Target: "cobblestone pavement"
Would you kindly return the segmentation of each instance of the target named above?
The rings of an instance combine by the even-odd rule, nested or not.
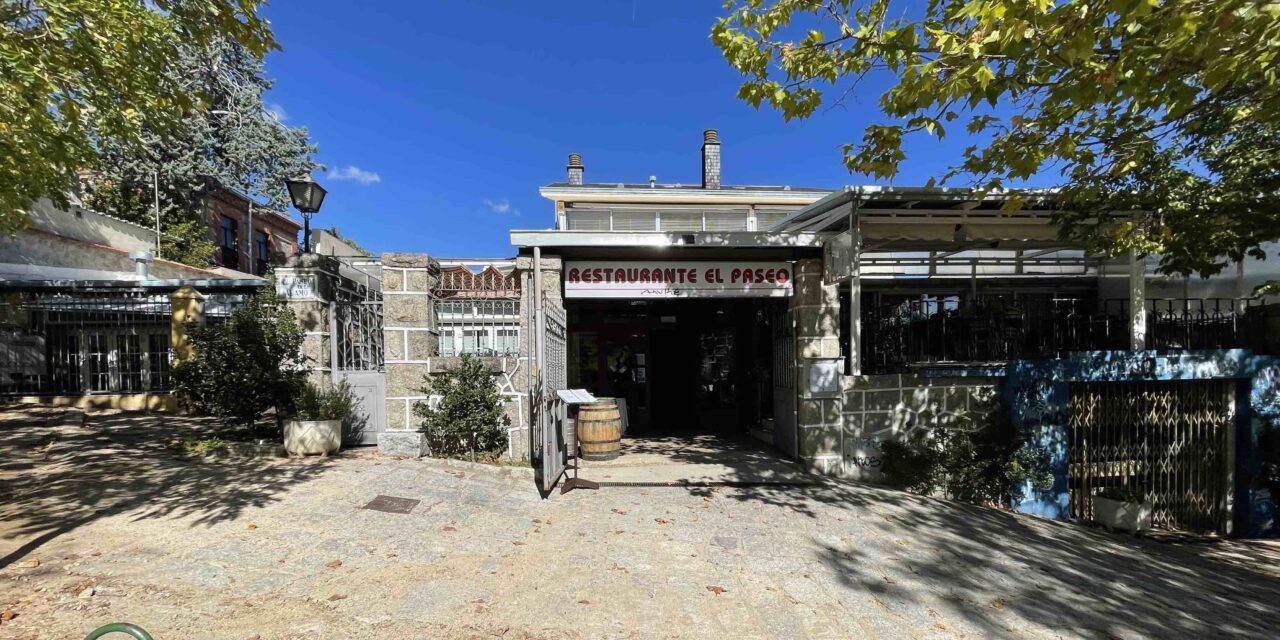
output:
[[[186,462],[167,453],[134,418],[91,419],[90,428],[0,425],[0,609],[17,615],[0,623],[2,638],[81,638],[96,625],[121,620],[139,623],[160,640],[203,638],[624,638],[1275,637],[1280,621],[1276,547],[1263,544],[1196,545],[1160,543],[852,484],[759,488],[610,488],[542,499],[520,475],[350,454],[327,460]],[[380,493],[421,501],[406,515],[360,508]]]

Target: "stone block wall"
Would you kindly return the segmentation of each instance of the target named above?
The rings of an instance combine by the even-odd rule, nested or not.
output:
[[[842,428],[842,398],[837,385],[835,393],[811,394],[811,366],[840,357],[839,338],[840,303],[838,285],[824,284],[821,259],[807,259],[796,262],[794,289],[790,304],[795,320],[797,374],[795,378],[799,398],[797,410],[797,429],[794,455],[803,464],[812,470],[825,474],[840,468],[840,443]],[[790,453],[785,434],[778,437],[781,450]]]
[[[309,381],[320,386],[327,386],[332,383],[332,351],[330,343],[330,316],[334,282],[338,277],[338,264],[328,257],[311,254],[301,254],[291,258],[287,264],[276,269],[277,290],[287,302],[304,334],[302,351]]]
[[[428,394],[423,389],[425,376],[430,373],[430,359],[437,352],[438,340],[432,312],[432,293],[440,271],[439,264],[427,254],[383,253],[382,258],[383,298],[383,320],[386,378],[386,418],[388,431],[416,431],[419,425],[412,412],[413,403],[428,400]],[[398,434],[387,437],[390,442],[402,439]]]
[[[826,472],[843,478],[873,482],[883,482],[881,446],[884,441],[900,439],[916,431],[960,424],[967,420],[984,419],[995,409],[996,383],[988,378],[924,378],[908,374],[890,374],[865,376],[846,376],[843,395],[842,438],[841,442],[823,443],[831,454],[839,459],[839,466],[829,468]]]
[[[382,256],[384,307],[384,335],[386,355],[387,387],[386,413],[388,431],[413,432],[420,428],[420,419],[414,414],[413,407],[418,402],[431,403],[432,395],[425,389],[427,379],[457,366],[458,357],[439,356],[439,336],[433,313],[433,292],[440,276],[440,267],[437,261],[425,254],[387,253]],[[504,409],[509,420],[507,455],[514,460],[528,456],[527,370],[524,357],[486,357],[504,401]],[[525,342],[528,334],[521,325],[521,353],[527,353]],[[389,440],[404,439],[401,435],[395,434]]]

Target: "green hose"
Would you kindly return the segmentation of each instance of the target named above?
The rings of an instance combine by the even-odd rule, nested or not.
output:
[[[85,640],[94,640],[111,633],[122,633],[130,635],[137,640],[154,640],[151,635],[141,628],[136,625],[129,623],[111,623],[98,628],[86,636]]]

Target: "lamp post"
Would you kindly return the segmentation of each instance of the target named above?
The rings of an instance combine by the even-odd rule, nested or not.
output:
[[[298,180],[290,180],[286,183],[293,205],[302,213],[304,221],[304,253],[309,253],[311,249],[310,240],[310,217],[320,210],[327,191],[308,176]]]

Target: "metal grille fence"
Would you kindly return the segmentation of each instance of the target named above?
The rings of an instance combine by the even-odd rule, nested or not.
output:
[[[439,335],[439,356],[453,356],[468,354],[491,356],[517,356],[520,349],[520,283],[512,270],[502,271],[490,265],[476,272],[462,265],[442,270],[439,283],[433,293],[433,323]]]
[[[1153,525],[1164,528],[1204,531],[1224,531],[1227,515],[1227,479],[1231,428],[1235,415],[1233,380],[1195,380],[1191,381],[1166,381],[1075,383],[1070,385],[1069,454],[1068,476],[1071,517],[1091,520],[1094,514],[1093,497],[1101,490],[1113,486],[1141,491],[1153,505]]]
[[[563,307],[550,301],[544,294],[545,328],[543,336],[546,342],[545,353],[545,361],[541,366],[542,373],[545,378],[545,392],[550,394],[567,388],[567,317]]]
[[[863,341],[864,367],[871,373],[905,372],[914,364],[957,362],[1000,362],[1029,357],[1054,357],[1070,351],[1124,349],[1129,347],[1129,301],[1109,300],[1099,303],[1091,299],[1043,297],[978,297],[943,296],[912,298],[886,305],[867,305],[863,315]],[[1266,310],[1258,299],[1148,299],[1147,342],[1149,349],[1250,348],[1259,351],[1267,350]]]
[[[332,328],[335,338],[336,369],[348,371],[385,371],[385,361],[383,318],[383,297],[381,291],[352,280],[343,279],[335,283],[336,299],[332,304],[334,319]]]
[[[171,306],[168,292],[107,290],[105,291],[13,291],[0,296],[0,394],[64,395],[166,392],[170,389],[171,349]],[[243,295],[209,295],[205,308],[207,322],[220,322],[244,301]]]
[[[795,360],[796,344],[794,326],[794,320],[795,310],[787,306],[779,305],[776,309],[772,318],[773,350],[772,366],[773,386],[784,389],[795,389]]]

